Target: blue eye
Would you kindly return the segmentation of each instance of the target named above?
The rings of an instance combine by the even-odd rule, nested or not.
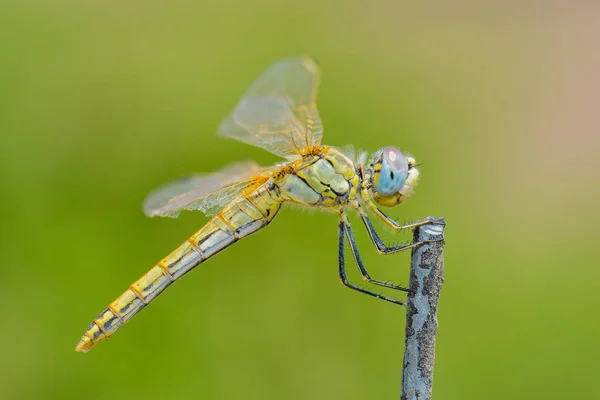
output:
[[[394,148],[385,148],[382,157],[381,169],[379,177],[377,190],[380,194],[388,196],[397,193],[403,186],[407,176],[408,170],[408,163],[405,156],[398,150]]]

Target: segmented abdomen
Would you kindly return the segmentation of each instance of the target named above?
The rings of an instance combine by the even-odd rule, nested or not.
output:
[[[92,349],[98,342],[108,338],[162,292],[172,283],[201,263],[236,241],[260,229],[269,223],[280,208],[280,200],[274,186],[265,185],[253,192],[231,202],[196,233],[134,283],[90,324],[75,350],[87,352]]]

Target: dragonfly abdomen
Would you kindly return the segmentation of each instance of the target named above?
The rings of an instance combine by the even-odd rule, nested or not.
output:
[[[92,349],[96,343],[112,336],[117,330],[166,289],[169,285],[200,264],[238,240],[257,231],[269,223],[280,208],[281,202],[274,188],[268,185],[232,201],[202,228],[134,283],[120,296],[114,301],[90,324],[76,349],[86,352]]]

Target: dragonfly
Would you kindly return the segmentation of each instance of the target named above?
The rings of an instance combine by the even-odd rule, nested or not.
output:
[[[405,303],[350,282],[347,276],[345,258],[346,240],[362,278],[370,284],[406,292],[408,288],[372,278],[361,259],[346,211],[353,210],[357,212],[378,252],[387,255],[418,246],[424,242],[414,242],[387,246],[377,233],[369,217],[369,212],[397,232],[437,221],[430,217],[408,224],[400,224],[383,212],[379,207],[395,207],[412,194],[419,178],[415,160],[392,146],[380,149],[368,160],[365,152],[355,155],[331,146],[322,145],[323,127],[316,102],[320,79],[320,66],[312,57],[298,57],[279,61],[266,70],[249,88],[230,115],[220,125],[217,134],[262,148],[286,160],[273,166],[262,167],[251,161],[237,162],[211,174],[199,174],[165,185],[150,193],[142,207],[147,216],[176,217],[184,210],[199,210],[211,218],[202,228],[158,263],[132,285],[93,320],[76,347],[77,351],[88,352],[99,342],[107,339],[178,279],[222,250],[267,226],[275,218],[284,202],[328,210],[339,215],[338,234],[339,277],[344,285],[359,292],[399,305]]]

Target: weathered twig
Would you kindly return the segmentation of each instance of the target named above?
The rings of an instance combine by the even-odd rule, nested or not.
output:
[[[432,391],[436,333],[437,329],[437,313],[439,296],[444,277],[443,251],[444,243],[444,229],[445,223],[443,219],[439,219],[433,224],[429,224],[418,227],[414,233],[414,240],[428,242],[413,249],[412,253],[410,275],[410,291],[407,301],[407,314],[405,351],[403,365],[401,400],[430,400]]]

